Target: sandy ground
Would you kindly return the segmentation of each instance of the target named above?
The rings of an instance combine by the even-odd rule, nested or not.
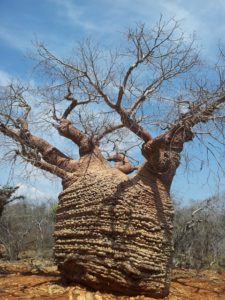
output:
[[[4,262],[0,260],[0,300],[23,299],[33,299],[37,300],[44,299],[67,300],[101,300],[114,299],[123,300],[127,299],[131,300],[152,299],[144,296],[131,297],[123,296],[116,296],[109,294],[105,294],[98,292],[89,291],[83,287],[73,284],[68,284],[61,279],[55,266],[49,262],[37,261]],[[225,272],[221,274],[211,271],[206,271],[196,274],[196,271],[178,270],[174,270],[170,294],[167,300],[204,300],[225,299]]]

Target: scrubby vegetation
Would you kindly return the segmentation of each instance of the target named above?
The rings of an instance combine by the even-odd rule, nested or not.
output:
[[[196,269],[196,270],[213,268],[219,270],[225,269],[225,208],[224,197],[215,196],[199,203],[193,203],[187,207],[181,207],[180,205],[176,205],[175,219],[174,223],[175,227],[174,236],[174,263],[175,267],[182,267]]]
[[[25,199],[20,200],[18,201],[6,206],[0,219],[0,256],[10,260],[16,260],[25,257],[33,257],[37,256],[49,258],[52,256],[53,240],[53,235],[55,212],[55,204],[51,203],[45,203],[37,205]]]
[[[174,267],[183,268],[189,268],[198,270],[205,269],[214,269],[220,271],[225,270],[225,208],[224,197],[215,196],[200,202],[195,202],[184,208],[180,203],[176,202],[175,206],[174,235]],[[6,260],[12,260],[31,257],[40,257],[48,259],[52,259],[52,250],[54,242],[53,235],[57,203],[44,203],[37,205],[29,201],[29,198],[20,200],[7,205],[0,220],[0,244],[1,242],[0,255]]]

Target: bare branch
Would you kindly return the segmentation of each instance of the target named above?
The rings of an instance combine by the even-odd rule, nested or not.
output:
[[[138,124],[135,120],[130,118],[128,112],[121,107],[116,105],[104,91],[103,87],[105,82],[101,85],[99,80],[97,76],[96,70],[94,70],[95,67],[92,56],[89,61],[85,52],[83,48],[81,48],[82,58],[84,66],[83,69],[80,67],[63,61],[59,59],[52,54],[42,45],[40,47],[41,52],[41,56],[44,56],[47,60],[47,58],[54,61],[58,64],[64,66],[62,67],[68,68],[76,73],[81,76],[81,80],[86,79],[88,83],[102,98],[107,105],[114,110],[121,116],[121,120],[125,127],[129,129],[145,141],[151,140],[151,135]],[[63,124],[62,129],[60,129],[61,125],[59,125],[58,129],[60,134],[72,140],[77,144],[80,143],[82,133],[77,131],[79,129],[72,130],[72,125],[67,122],[67,124],[64,119],[60,122]],[[72,103],[65,112],[66,117],[68,112],[70,113],[71,111],[77,104],[75,105],[76,101],[73,105]],[[94,74],[94,78],[89,74],[88,63],[90,63],[92,68],[92,73]],[[70,89],[68,92],[67,98],[71,99],[72,95]],[[77,139],[74,135],[75,133],[79,135]],[[83,82],[84,86],[87,85]]]
[[[72,173],[70,173],[58,167],[38,158],[37,157],[36,153],[32,152],[31,151],[27,152],[23,149],[22,151],[17,150],[16,153],[16,155],[18,155],[26,161],[32,164],[32,165],[57,176],[63,179],[67,178],[70,176],[72,176]]]
[[[221,108],[221,107],[225,102],[225,97],[223,94],[223,96],[209,103],[202,101],[198,103],[192,103],[192,104],[187,113],[181,115],[181,116],[171,129],[170,132],[172,133],[176,132],[179,128],[192,128],[199,123],[205,123],[209,121],[213,116],[213,113]]]
[[[59,122],[59,125],[54,125],[58,131],[60,135],[65,137],[71,140],[80,147],[81,147],[83,141],[84,142],[87,138],[87,136],[82,132],[78,129],[73,126],[71,122],[67,119],[62,118]]]
[[[0,132],[12,139],[20,144],[23,149],[27,148],[36,151],[41,154],[44,160],[48,163],[54,166],[58,166],[58,167],[67,171],[74,171],[77,167],[77,162],[73,160],[64,154],[59,150],[40,137],[35,136],[31,134],[28,128],[28,125],[24,119],[21,118],[18,120],[21,125],[20,131],[16,131],[13,129],[6,126],[2,123],[0,123]]]
[[[104,131],[99,134],[98,135],[96,139],[98,141],[99,141],[106,136],[106,135],[111,133],[119,129],[124,128],[124,124],[119,124],[115,125],[110,125],[106,126],[103,130]]]
[[[26,90],[27,89],[22,86],[18,85],[19,86],[14,86],[12,83],[9,87],[11,96],[11,98],[17,101],[18,101],[18,106],[25,110],[24,111],[23,118],[26,120],[31,110],[31,108],[30,106],[25,99],[23,95],[23,94]]]
[[[107,158],[108,161],[112,161],[116,162],[115,165],[115,167],[125,174],[129,174],[136,170],[138,170],[138,167],[134,166],[130,163],[128,158],[125,155],[125,154],[118,153],[116,154]]]
[[[62,117],[62,119],[66,119],[72,111],[77,105],[77,100],[73,99],[71,103],[67,108],[63,114]]]
[[[118,113],[120,114],[122,123],[130,130],[143,140],[146,142],[152,139],[152,137],[143,127],[138,124],[136,120],[131,118],[130,115],[130,111],[126,111],[122,109],[117,109]]]
[[[92,102],[91,96],[89,99],[85,100],[79,100],[75,99],[71,90],[71,82],[70,82],[66,85],[68,85],[67,89],[68,93],[67,94],[64,98],[71,102],[71,103],[67,108],[63,114],[62,117],[62,119],[66,119],[75,107],[80,105],[84,105],[89,103]]]

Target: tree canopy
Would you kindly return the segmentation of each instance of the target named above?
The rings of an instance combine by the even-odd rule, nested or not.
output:
[[[6,157],[15,160],[19,157],[37,167],[63,178],[70,176],[79,166],[79,162],[75,159],[73,150],[69,153],[64,153],[60,149],[48,142],[43,131],[52,132],[50,128],[77,146],[80,157],[95,152],[97,146],[109,161],[116,161],[115,167],[127,174],[137,169],[137,162],[129,162],[129,150],[135,146],[139,146],[145,159],[152,160],[159,157],[153,167],[162,173],[167,171],[167,176],[173,176],[176,168],[169,170],[171,161],[175,161],[176,167],[179,163],[173,155],[173,149],[183,150],[183,144],[191,140],[199,140],[206,148],[208,154],[217,160],[218,165],[222,168],[222,164],[216,153],[223,151],[224,141],[224,105],[225,101],[224,84],[224,49],[220,47],[218,60],[212,67],[202,62],[194,36],[185,36],[178,22],[172,19],[166,22],[162,17],[152,29],[140,24],[133,29],[128,30],[124,39],[124,45],[117,49],[107,49],[88,39],[78,45],[68,58],[60,58],[52,52],[42,43],[37,43],[33,57],[36,61],[36,69],[39,76],[37,84],[33,87],[17,81],[1,88],[0,130]],[[163,148],[165,143],[170,145],[170,154],[157,150]]]

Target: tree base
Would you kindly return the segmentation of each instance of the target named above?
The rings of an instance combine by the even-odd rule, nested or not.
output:
[[[69,280],[82,284],[96,290],[129,295],[144,295],[159,298],[167,296],[169,292],[171,265],[172,241],[172,205],[165,187],[155,178],[151,178],[150,184],[139,176],[130,179],[126,176],[116,176],[104,169],[102,172],[90,172],[75,182],[61,193],[55,231],[55,257],[62,275]]]
[[[99,291],[103,293],[108,293],[113,294],[119,296],[138,296],[142,295],[154,298],[159,299],[169,296],[169,285],[163,287],[162,284],[151,281],[148,285],[145,281],[144,284],[141,279],[135,278],[134,277],[127,278],[127,282],[119,282],[114,280],[109,277],[105,278],[99,274],[97,276],[93,276],[93,273],[86,270],[77,266],[75,262],[71,260],[67,260],[69,261],[63,265],[59,266],[59,269],[63,277],[67,279],[70,282],[81,284],[92,291]],[[101,278],[99,282],[99,275]]]

